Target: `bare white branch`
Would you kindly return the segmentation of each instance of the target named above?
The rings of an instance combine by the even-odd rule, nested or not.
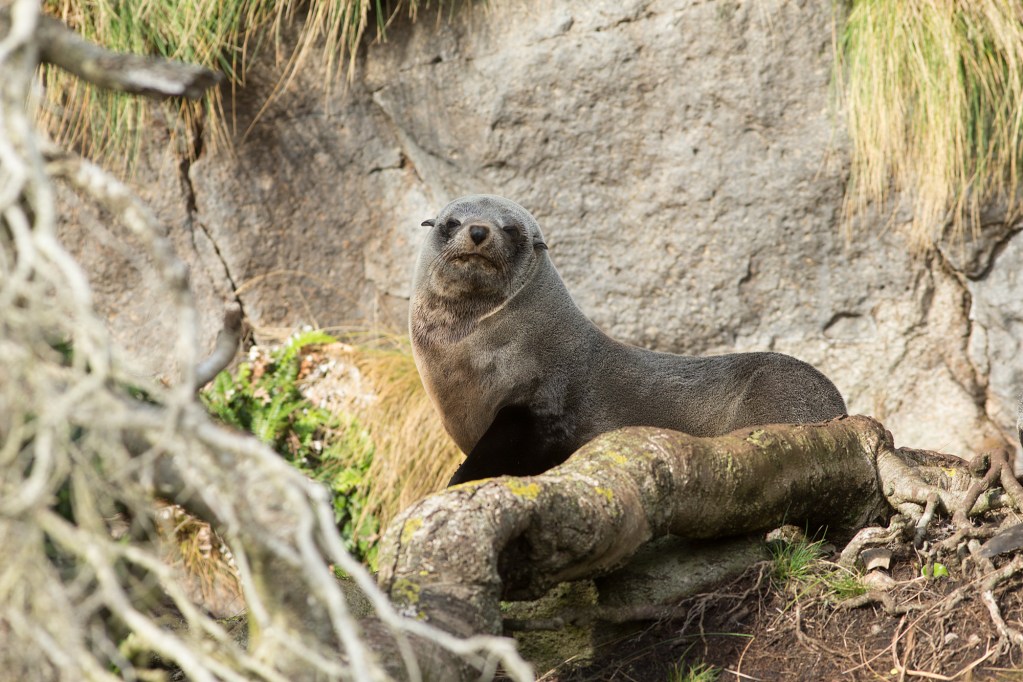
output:
[[[200,367],[195,306],[188,285],[188,274],[152,212],[123,184],[97,166],[54,147],[33,127],[31,87],[40,58],[56,61],[51,42],[82,48],[81,41],[42,17],[36,0],[14,0],[0,15],[0,297],[0,538],[5,558],[0,564],[0,668],[14,679],[113,680],[112,665],[130,676],[146,677],[147,657],[136,658],[133,649],[151,653],[195,680],[388,679],[392,674],[421,679],[418,642],[428,641],[491,674],[499,660],[516,680],[530,675],[509,640],[493,637],[461,639],[398,615],[365,570],[343,550],[326,492],[256,440],[214,425],[195,398],[196,384],[229,362],[238,338],[228,338],[207,364]],[[140,378],[130,370],[131,359],[115,344],[95,309],[89,280],[57,235],[54,178],[113,215],[127,243],[139,244],[152,290],[169,293],[175,345],[167,383]],[[247,646],[192,603],[158,550],[156,499],[173,499],[215,524],[230,545],[238,569],[250,626]],[[82,73],[95,83],[122,77],[97,72],[133,65],[126,77],[144,91],[172,92],[158,63],[94,56]],[[346,569],[371,600],[378,617],[368,624],[356,620],[330,563]],[[171,628],[154,604],[168,605],[181,621]],[[238,314],[225,325],[235,336],[240,327]],[[85,227],[74,239],[98,238]],[[385,636],[370,642],[369,629]],[[127,630],[134,646],[124,647]]]

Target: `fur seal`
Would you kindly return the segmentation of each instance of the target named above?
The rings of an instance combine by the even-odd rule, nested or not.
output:
[[[410,304],[410,332],[415,361],[429,395],[440,412],[445,428],[467,457],[448,485],[500,475],[535,475],[561,463],[583,444],[604,432],[629,425],[663,427],[698,436],[714,436],[757,424],[818,422],[847,414],[843,398],[830,380],[810,365],[780,353],[760,352],[698,357],[651,351],[615,341],[598,329],[576,306],[551,261],[539,226],[531,214],[514,202],[495,195],[472,195],[455,200],[423,225],[430,228],[417,261]]]

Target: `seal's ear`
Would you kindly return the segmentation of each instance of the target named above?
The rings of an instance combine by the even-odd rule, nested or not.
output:
[[[534,249],[539,249],[548,250],[547,244],[541,240],[537,239],[532,242]]]
[[[427,219],[427,220],[422,221],[421,226],[435,227],[436,223],[436,219]]]

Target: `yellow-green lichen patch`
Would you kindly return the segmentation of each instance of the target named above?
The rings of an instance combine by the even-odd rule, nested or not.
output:
[[[625,465],[629,460],[629,458],[615,450],[605,450],[599,454],[618,465]]]
[[[508,488],[514,495],[525,498],[529,500],[535,500],[540,491],[540,486],[535,483],[527,483],[514,479],[508,481],[506,484]]]
[[[614,495],[612,490],[608,488],[597,486],[594,491],[605,497],[609,502],[613,501]]]
[[[406,578],[401,578],[396,580],[390,590],[392,600],[407,605],[415,605],[419,603],[421,589],[420,585]]]
[[[405,521],[403,525],[400,540],[402,544],[407,544],[411,539],[414,534],[423,524],[423,520],[418,517],[412,517]]]
[[[773,440],[765,429],[756,429],[745,439],[752,444],[762,448],[768,446]]]

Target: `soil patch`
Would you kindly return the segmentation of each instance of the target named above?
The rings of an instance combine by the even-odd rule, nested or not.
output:
[[[683,602],[684,617],[634,626],[631,632],[620,632],[596,647],[589,661],[568,663],[538,675],[547,682],[592,682],[611,680],[644,682],[686,680],[687,669],[707,664],[719,670],[716,680],[851,680],[906,679],[1023,680],[1023,647],[1001,634],[981,596],[985,577],[967,560],[939,579],[922,577],[919,557],[909,545],[896,548],[894,565],[883,576],[892,613],[878,600],[857,608],[845,608],[821,576],[835,567],[826,561],[817,565],[818,575],[781,583],[771,577],[774,567],[771,561],[756,565],[731,584]],[[996,586],[992,594],[1008,628],[1023,629],[1023,577],[1017,574]],[[996,569],[1010,563],[1010,557],[994,561]]]

